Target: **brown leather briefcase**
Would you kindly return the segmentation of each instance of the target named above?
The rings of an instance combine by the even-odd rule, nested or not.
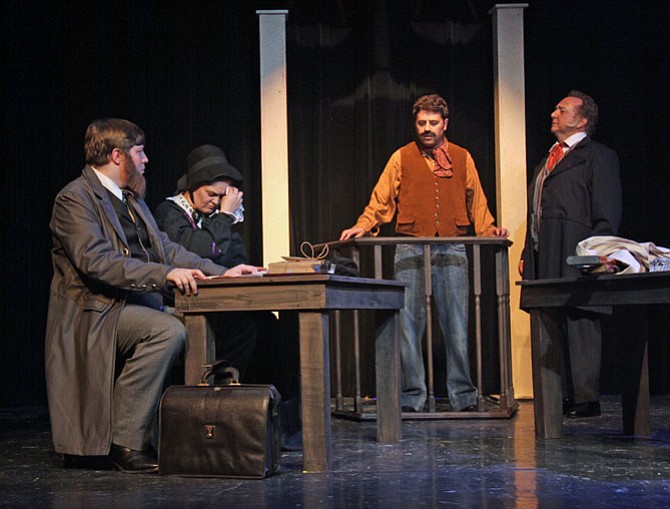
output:
[[[193,476],[204,477],[263,478],[279,472],[281,449],[281,427],[279,415],[280,395],[274,385],[252,384],[239,384],[234,376],[233,382],[224,386],[172,386],[167,389],[161,399],[159,413],[159,446],[158,451],[159,473],[165,475]]]

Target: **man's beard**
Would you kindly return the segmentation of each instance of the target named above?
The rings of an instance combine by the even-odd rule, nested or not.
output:
[[[145,198],[147,185],[145,177],[139,172],[131,157],[126,155],[125,159],[126,169],[128,180],[126,188],[133,192],[137,196],[143,199]]]

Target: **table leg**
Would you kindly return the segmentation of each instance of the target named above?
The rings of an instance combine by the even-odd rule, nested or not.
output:
[[[377,400],[376,404],[377,422],[377,441],[381,443],[392,443],[400,441],[401,437],[400,382],[400,351],[398,335],[399,325],[399,313],[395,311],[377,311],[376,316],[377,321],[375,366],[376,380],[376,390]]]
[[[305,472],[320,472],[327,471],[330,467],[331,440],[330,403],[329,317],[327,312],[299,312],[301,399],[303,446],[303,468]]]
[[[535,433],[538,438],[560,438],[563,434],[562,396],[561,380],[562,362],[562,337],[560,333],[560,324],[556,311],[549,311],[531,310],[531,342],[534,400]]]
[[[187,331],[188,341],[185,354],[185,370],[184,379],[186,385],[197,385],[200,381],[205,370],[204,366],[213,362],[215,358],[214,349],[215,347],[214,334],[206,319],[204,314],[196,315],[188,314],[184,316],[184,323]]]
[[[619,310],[620,316],[624,318],[623,322],[631,327],[627,327],[624,346],[626,350],[627,367],[622,374],[623,384],[621,393],[622,403],[623,433],[627,435],[651,435],[648,363],[647,318],[646,310],[636,309],[632,307],[626,307]]]

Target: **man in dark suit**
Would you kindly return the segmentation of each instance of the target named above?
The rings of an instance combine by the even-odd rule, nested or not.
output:
[[[551,131],[557,140],[548,154],[537,167],[529,189],[527,233],[519,269],[524,279],[540,279],[576,276],[580,272],[567,265],[566,258],[574,254],[577,243],[592,236],[617,234],[621,216],[621,191],[618,156],[615,152],[591,138],[598,119],[598,106],[591,97],[581,92],[573,90],[557,104],[551,115]],[[599,396],[601,352],[601,324],[602,310],[580,308],[567,311],[562,318],[562,325],[565,365],[563,378],[564,414],[570,418],[600,416]]]

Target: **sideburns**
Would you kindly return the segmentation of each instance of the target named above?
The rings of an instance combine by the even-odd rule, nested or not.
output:
[[[143,199],[145,198],[147,186],[145,177],[139,172],[132,158],[128,153],[124,153],[124,155],[128,176],[127,188],[131,190],[136,195]]]

